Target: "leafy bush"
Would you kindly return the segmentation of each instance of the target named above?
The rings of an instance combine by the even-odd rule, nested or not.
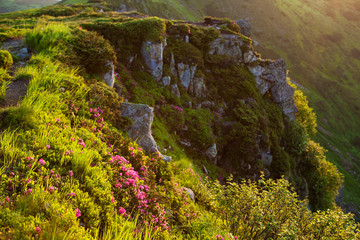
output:
[[[338,193],[342,185],[342,174],[340,173],[335,165],[327,161],[325,155],[325,151],[319,144],[309,140],[304,156],[306,161],[304,169],[304,175],[308,183],[309,187],[309,197],[310,203],[312,210],[322,210],[333,209],[335,205],[334,200]]]
[[[172,105],[162,105],[160,109],[160,113],[164,118],[166,120],[168,127],[169,125],[172,130],[180,130],[184,127],[185,123],[185,117],[184,110],[180,107]]]
[[[116,55],[114,50],[110,44],[108,40],[106,40],[96,32],[88,31],[80,29],[76,29],[71,32],[72,35],[68,42],[70,45],[68,49],[72,52],[70,52],[67,57],[70,57],[70,64],[78,66],[83,66],[87,73],[94,74],[104,74],[110,70],[110,62],[116,64]]]
[[[296,155],[301,155],[306,149],[308,141],[308,135],[306,129],[301,125],[295,121],[291,121],[293,122],[290,122],[287,128],[285,139],[286,139],[286,150],[290,153]]]
[[[213,117],[211,113],[208,109],[200,109],[193,110],[195,109],[185,109],[186,124],[189,128],[188,133],[188,138],[193,142],[199,147],[203,149],[214,143],[215,137],[211,128]]]
[[[0,50],[0,68],[8,68],[13,64],[13,60],[11,55],[8,51],[4,50]]]

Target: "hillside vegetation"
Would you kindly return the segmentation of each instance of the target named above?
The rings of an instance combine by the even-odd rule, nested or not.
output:
[[[241,53],[253,53],[252,39],[240,34],[240,27],[228,19],[206,19],[218,23],[219,28],[148,16],[132,12],[121,13],[105,11],[89,5],[56,6],[0,15],[2,48],[21,40],[30,53],[29,59],[21,59],[13,49],[0,50],[1,105],[0,114],[0,238],[9,239],[269,239],[359,239],[359,226],[355,223],[352,215],[343,213],[335,204],[335,198],[342,183],[342,176],[334,165],[326,160],[324,149],[309,138],[315,134],[316,118],[300,89],[295,89],[294,100],[298,111],[295,120],[274,100],[275,89],[262,94],[250,69],[254,67],[265,67],[283,63],[259,58],[255,52],[251,61],[235,58],[239,55],[216,54],[218,46],[235,39],[234,49]],[[133,121],[121,115],[121,105],[125,101],[153,106],[155,114],[152,132],[161,152],[172,157],[173,161],[167,163],[159,152],[148,153],[127,135],[127,130]],[[162,73],[159,80],[146,61],[146,54],[155,54],[152,50],[154,46],[163,46]],[[16,105],[8,102],[8,95],[11,83],[27,82],[27,90]],[[179,74],[182,67],[195,70],[192,84],[198,84],[202,87],[184,86],[183,74]],[[115,64],[116,82],[113,88],[105,84],[102,75],[110,71],[109,62]],[[220,157],[217,164],[204,153],[216,142]],[[259,160],[258,153],[272,153],[272,163],[266,164]],[[172,84],[160,84],[163,76],[169,76]],[[284,81],[281,86],[291,89]],[[183,139],[191,144],[183,145]]]
[[[282,58],[286,60],[292,79],[301,86],[318,116],[318,126],[319,134],[313,138],[329,151],[326,155],[331,162],[335,163],[345,176],[344,187],[344,199],[346,203],[352,203],[360,207],[360,188],[358,183],[360,172],[359,126],[358,121],[360,113],[358,106],[360,102],[358,93],[360,87],[359,83],[360,51],[358,41],[360,37],[360,6],[357,0],[330,0],[311,1],[289,0],[257,0],[253,1],[245,0],[228,0],[216,1],[212,0],[192,1],[181,1],[177,0],[167,1],[150,0],[144,1],[112,0],[100,1],[109,8],[122,11],[127,10],[135,10],[152,15],[173,19],[184,19],[192,21],[200,21],[204,16],[227,17],[234,19],[248,19],[252,27],[252,38],[256,41],[255,48],[266,58]]]

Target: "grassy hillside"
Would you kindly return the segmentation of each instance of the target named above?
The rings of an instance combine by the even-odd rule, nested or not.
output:
[[[18,11],[35,8],[39,8],[47,6],[52,5],[58,2],[58,0],[0,0],[0,13],[2,13]]]
[[[294,98],[301,114],[291,122],[269,94],[262,95],[256,85],[254,77],[245,66],[229,55],[209,54],[210,43],[222,36],[235,38],[243,51],[251,51],[251,40],[240,34],[240,29],[228,19],[216,19],[223,25],[220,29],[145,16],[132,12],[123,13],[100,11],[97,6],[75,5],[69,7],[59,6],[0,15],[1,37],[1,48],[12,46],[8,51],[0,50],[0,177],[0,238],[7,239],[261,239],[313,239],[320,238],[355,239],[359,237],[358,227],[350,214],[345,214],[334,205],[334,198],[341,183],[340,175],[334,165],[326,161],[323,149],[307,137],[313,131],[315,120],[306,100],[298,89]],[[131,121],[120,116],[123,101],[146,104],[153,107],[155,112],[153,134],[161,150],[173,158],[173,162],[165,162],[159,153],[147,153],[133,140],[128,137],[126,130]],[[169,74],[174,82],[178,84],[181,97],[177,97],[171,86],[160,85],[149,71],[141,52],[150,48],[149,43],[158,44],[164,43],[168,43],[163,52],[164,75]],[[173,62],[198,66],[195,75],[206,83],[208,96],[195,95],[183,86],[171,67]],[[216,165],[206,158],[204,152],[214,141],[220,146],[223,163]],[[265,166],[258,161],[257,154],[260,148],[271,149],[273,164],[264,177]],[[115,63],[117,80],[114,88],[107,86],[100,76],[109,71],[108,61]],[[8,93],[20,82],[28,85],[17,103],[8,103]],[[30,50],[31,56],[20,59],[17,53],[25,48]],[[257,60],[249,64],[271,64],[274,62]],[[198,105],[211,100],[215,105],[208,107]],[[184,146],[181,140],[188,140],[192,146]],[[294,188],[303,195],[309,194],[309,199],[298,195]],[[228,106],[221,114],[218,109]]]

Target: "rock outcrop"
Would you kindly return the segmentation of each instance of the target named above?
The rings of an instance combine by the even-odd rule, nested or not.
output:
[[[234,58],[236,62],[242,62],[243,58],[243,54],[241,48],[245,44],[243,40],[242,40],[240,36],[233,34],[221,34],[219,38],[216,39],[209,44],[209,54],[214,55],[214,54],[223,55],[229,56]]]
[[[207,89],[203,78],[199,78],[195,77],[190,83],[189,88],[189,93],[193,96],[197,98],[205,98],[206,96]]]
[[[197,66],[184,64],[185,63],[178,63],[177,65],[178,75],[183,86],[187,89],[188,89],[191,83],[194,78],[196,69],[197,69]]]
[[[114,66],[113,62],[108,62],[107,65],[108,66],[110,67],[110,70],[104,74],[100,76],[108,86],[113,87],[114,87],[115,77]]]
[[[274,102],[277,103],[282,110],[284,114],[288,116],[291,120],[295,120],[295,114],[297,111],[293,98],[294,93],[295,89],[290,86],[287,82],[287,72],[286,65],[284,60],[281,59],[276,61],[260,61],[259,65],[254,67],[248,66],[249,69],[255,77],[256,84],[262,95],[269,91]]]
[[[183,186],[183,190],[185,190],[188,194],[191,200],[195,201],[195,195],[192,189],[184,187]]]
[[[215,142],[210,148],[209,147],[205,153],[206,156],[211,160],[215,160],[217,156],[217,146]]]
[[[163,53],[164,45],[162,42],[158,43],[154,43],[149,41],[143,43],[141,50],[142,55],[145,62],[151,73],[155,79],[155,80],[159,81],[162,79],[163,69]]]
[[[240,33],[246,36],[249,37],[251,36],[251,26],[248,20],[249,19],[241,19],[243,20],[239,20],[235,21],[237,25],[238,24],[240,27],[241,29]]]
[[[142,104],[122,103],[121,106],[122,111],[120,115],[127,117],[132,120],[132,125],[127,128],[126,130],[130,137],[135,141],[143,148],[146,153],[152,153],[157,152],[162,157],[165,162],[170,162],[172,157],[164,155],[159,152],[159,148],[157,144],[152,135],[151,127],[153,122],[154,112],[153,114],[154,109],[146,105]]]
[[[158,152],[158,147],[152,135],[151,127],[153,120],[153,108],[143,104],[124,103],[121,105],[122,111],[121,115],[131,119],[133,123],[130,127],[128,127],[127,131],[130,137],[134,140],[136,140],[139,145],[148,153]]]

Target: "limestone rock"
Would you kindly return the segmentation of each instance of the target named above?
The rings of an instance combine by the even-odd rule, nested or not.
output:
[[[192,66],[182,63],[178,63],[177,66],[179,77],[182,84],[186,89],[188,89],[190,84],[194,77],[197,66]]]
[[[195,201],[195,195],[192,189],[184,187],[183,186],[183,190],[187,191],[189,195],[190,199],[193,199],[191,200]]]
[[[177,76],[176,65],[174,57],[174,55],[175,54],[171,53],[170,69],[172,75]]]
[[[243,20],[234,21],[240,26],[241,30],[241,34],[246,35],[244,36],[250,37],[251,35],[251,26],[248,20],[249,19],[241,19]]]
[[[271,95],[274,102],[277,103],[283,103],[288,101],[291,100],[295,92],[295,89],[289,85],[288,85],[286,81],[276,81],[274,85],[270,90]]]
[[[214,160],[216,158],[217,154],[217,146],[215,142],[210,148],[208,148],[206,152],[205,153],[205,154],[209,159]]]
[[[233,34],[221,34],[220,38],[216,39],[209,44],[209,54],[213,55],[216,54],[221,55],[225,55],[233,57],[236,61],[241,62],[242,60],[242,53],[241,48],[244,44],[244,43],[237,35]]]
[[[259,57],[252,51],[248,51],[244,53],[244,63],[248,64],[259,60]]]
[[[27,48],[23,48],[19,50],[20,51],[15,54],[19,57],[20,60],[25,60],[30,58],[30,55]]]
[[[141,51],[143,58],[146,64],[149,69],[151,74],[152,74],[156,81],[160,81],[162,76],[163,70],[163,47],[164,49],[163,43],[154,43],[149,41],[143,43]]]
[[[109,61],[106,65],[110,67],[110,70],[104,74],[103,73],[100,77],[104,79],[104,81],[108,86],[113,87],[114,87],[115,78],[114,65],[112,61]]]
[[[191,83],[189,89],[189,93],[193,95],[194,97],[201,98],[205,98],[206,96],[206,91],[207,91],[205,83],[203,78],[197,78],[195,77]]]
[[[122,116],[125,116],[129,118],[133,121],[132,125],[128,127],[127,132],[132,139],[134,140],[148,153],[158,152],[158,147],[152,135],[151,127],[153,120],[153,108],[146,105],[142,104],[122,103],[121,107],[122,109]]]
[[[179,98],[181,97],[180,94],[179,88],[178,88],[177,84],[173,84],[172,86],[171,84],[171,93],[175,95]]]

